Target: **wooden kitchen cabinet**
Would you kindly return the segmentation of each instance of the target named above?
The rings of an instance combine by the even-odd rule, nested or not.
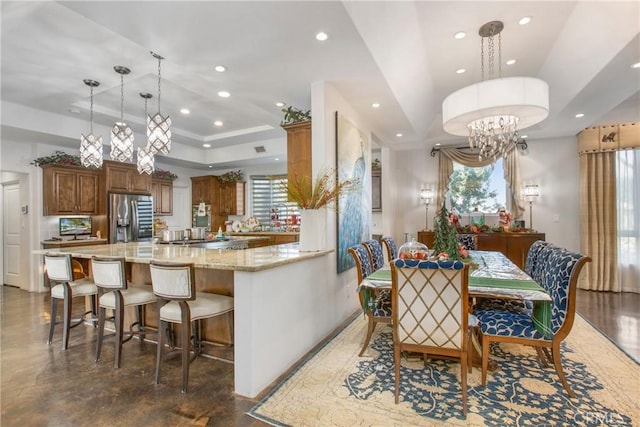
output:
[[[209,176],[191,177],[192,185],[192,204],[195,205],[201,203],[210,204],[212,208],[217,207],[216,200],[215,200],[218,194],[218,180],[216,176],[210,175]]]
[[[234,182],[232,183],[219,183],[219,195],[218,199],[219,203],[219,215],[245,215],[245,182]]]
[[[103,201],[103,197],[101,181],[101,171],[73,166],[50,165],[42,165],[43,173],[43,215],[96,215],[105,214],[106,205]]]
[[[534,242],[538,240],[545,240],[545,233],[515,233],[509,232],[499,233],[476,233],[477,238],[478,250],[493,251],[497,251],[501,252],[505,255],[516,265],[523,270],[526,263],[526,259],[529,249]],[[433,247],[435,235],[434,231],[419,231],[417,240],[431,248]]]
[[[103,168],[105,175],[106,186],[107,192],[139,194],[151,194],[151,189],[152,180],[150,175],[138,173],[136,165],[132,164],[109,161],[105,160],[103,163]]]
[[[152,179],[151,188],[151,194],[153,198],[154,215],[160,216],[173,214],[172,210],[173,194],[173,182],[165,179]]]
[[[287,173],[289,181],[305,179],[308,180],[308,192],[310,192],[312,180],[312,151],[311,128],[311,121],[307,121],[284,126],[283,127],[287,133]]]

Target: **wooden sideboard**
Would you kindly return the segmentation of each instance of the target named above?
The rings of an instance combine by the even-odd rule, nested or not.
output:
[[[545,240],[545,233],[533,233],[497,232],[495,233],[477,233],[478,250],[497,251],[501,252],[507,256],[512,262],[520,268],[524,269],[529,248],[536,240]],[[432,231],[419,231],[417,240],[431,248],[434,243],[435,233]]]

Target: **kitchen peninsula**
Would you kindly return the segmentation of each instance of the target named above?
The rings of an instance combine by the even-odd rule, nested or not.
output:
[[[331,306],[334,296],[322,279],[332,266],[333,258],[326,255],[333,250],[314,252],[299,252],[297,244],[287,244],[240,250],[223,250],[174,245],[135,242],[95,246],[86,246],[62,248],[49,251],[70,253],[74,258],[89,259],[93,256],[124,257],[131,269],[132,282],[150,284],[149,261],[190,262],[196,266],[196,285],[198,290],[234,295],[234,364],[235,393],[248,397],[255,397],[330,333],[343,319],[335,319],[335,324],[327,321],[327,306]],[[35,251],[41,254],[48,251]]]

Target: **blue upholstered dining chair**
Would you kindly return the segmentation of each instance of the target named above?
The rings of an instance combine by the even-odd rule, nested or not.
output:
[[[384,263],[384,256],[383,252],[382,247],[379,241],[375,239],[371,239],[363,242],[363,244],[369,253],[370,258],[372,265],[373,271],[377,270],[383,267]]]
[[[535,347],[545,366],[548,366],[540,349],[544,349],[545,353],[553,364],[564,388],[571,398],[575,396],[568,383],[564,374],[561,361],[560,344],[568,335],[571,330],[575,315],[576,293],[577,280],[584,265],[591,260],[589,257],[549,244],[543,246],[537,258],[533,275],[540,278],[538,282],[549,294],[552,299],[550,332],[548,336],[543,335],[535,326],[530,310],[506,310],[502,309],[476,310],[475,315],[479,318],[482,334],[482,383],[486,386],[486,375],[488,364],[490,342],[506,342],[527,345]],[[547,355],[550,348],[552,355]]]
[[[457,236],[458,242],[462,245],[464,249],[469,250],[477,250],[477,235],[475,234],[458,234]]]
[[[463,415],[467,415],[467,365],[470,361],[468,325],[469,320],[468,307],[468,288],[469,266],[459,261],[436,262],[428,260],[415,260],[395,259],[391,265],[392,273],[392,315],[395,375],[395,403],[399,402],[399,391],[401,367],[401,352],[405,351],[422,353],[426,355],[439,355],[460,359],[460,372]]]
[[[359,298],[362,310],[367,318],[368,322],[367,334],[359,355],[362,356],[367,348],[377,323],[391,323],[391,298],[389,290],[379,290],[368,288],[359,287]],[[365,278],[373,272],[372,264],[368,251],[363,244],[358,244],[349,248],[348,251],[354,259],[357,268],[358,284]]]
[[[394,239],[390,236],[385,236],[381,238],[382,245],[383,244],[386,249],[387,257],[388,261],[390,262],[398,257],[398,248],[396,243]]]
[[[543,240],[536,240],[531,246],[528,251],[524,271],[530,276],[532,276],[541,251],[543,248],[550,244],[550,243]]]

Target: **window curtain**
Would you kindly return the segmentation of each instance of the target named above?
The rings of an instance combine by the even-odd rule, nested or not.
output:
[[[623,292],[631,292],[640,293],[640,148],[635,150],[617,151],[616,156],[617,165],[616,170],[617,224],[618,274],[620,287]]]
[[[440,148],[439,153],[439,171],[437,192],[436,199],[436,209],[438,210],[443,205],[453,171],[453,161],[468,167],[481,167],[489,165],[493,163],[493,159],[479,159],[478,154],[455,148]],[[519,171],[519,153],[515,146],[511,146],[503,156],[504,177],[510,188],[510,209],[515,219],[521,218],[525,208]]]
[[[578,287],[587,290],[609,291],[620,292],[620,286],[618,280],[617,257],[617,232],[616,199],[615,164],[616,152],[599,152],[597,153],[587,153],[580,155],[579,181],[580,185],[580,219],[581,251],[592,258],[592,263],[587,263],[579,280]]]

